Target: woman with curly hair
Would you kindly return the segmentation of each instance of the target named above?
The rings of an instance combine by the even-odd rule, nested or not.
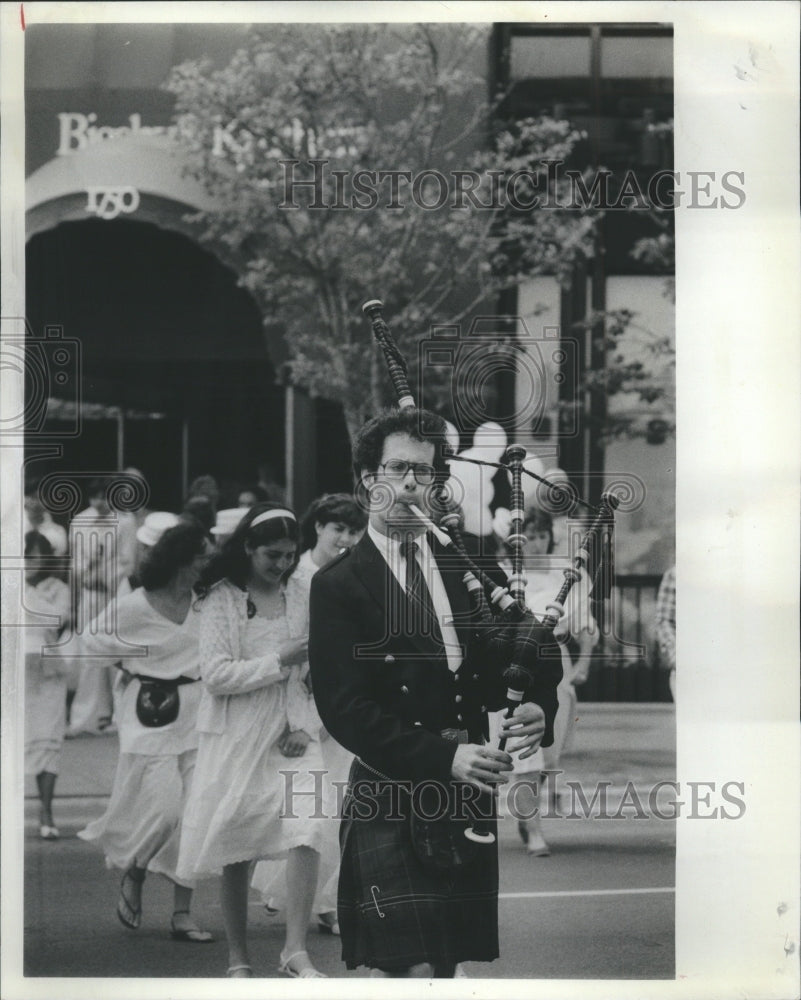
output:
[[[178,870],[187,877],[200,878],[222,873],[222,910],[229,952],[229,977],[246,979],[253,975],[247,944],[248,895],[252,864],[259,859],[287,858],[287,932],[278,972],[295,977],[321,977],[306,952],[306,935],[317,881],[322,825],[307,805],[310,770],[322,768],[322,760],[307,717],[308,701],[299,671],[307,656],[306,603],[295,598],[288,581],[297,562],[299,531],[293,512],[270,502],[252,507],[203,572],[200,582],[200,638],[203,699],[198,719],[199,745],[196,779],[184,819]]]
[[[103,816],[88,825],[78,836],[102,847],[108,866],[124,870],[117,906],[119,922],[133,931],[139,928],[142,917],[142,891],[147,871],[161,874],[174,884],[174,907],[170,930],[173,939],[193,943],[211,942],[212,935],[198,929],[189,915],[194,882],[176,875],[182,813],[193,778],[197,746],[196,723],[201,691],[199,682],[198,616],[193,610],[193,588],[207,556],[208,545],[202,528],[182,523],[164,531],[142,560],[139,576],[141,586],[116,601],[117,632],[110,634],[101,626],[88,628],[80,637],[80,652],[91,667],[120,666],[129,680],[119,699],[120,754],[108,807]],[[149,716],[145,710],[155,691],[172,692],[174,713]]]

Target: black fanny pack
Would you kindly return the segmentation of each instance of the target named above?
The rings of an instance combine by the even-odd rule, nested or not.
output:
[[[169,680],[140,675],[135,675],[141,683],[136,702],[136,715],[142,725],[149,728],[160,728],[173,722],[178,717],[180,706],[179,685],[193,683],[198,679],[184,676]]]

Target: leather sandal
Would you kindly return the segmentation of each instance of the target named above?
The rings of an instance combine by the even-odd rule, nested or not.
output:
[[[121,881],[116,913],[121,923],[129,929],[136,930],[141,926],[142,906],[133,907],[125,893],[126,880],[140,884],[145,881],[145,871],[132,866],[124,874]]]
[[[294,953],[285,958],[282,951],[280,955],[280,963],[277,970],[279,974],[283,974],[293,978],[329,978],[313,966],[306,951],[302,950]],[[290,963],[300,956],[304,956],[307,962],[298,968],[293,968]]]
[[[253,974],[252,967],[247,964],[240,964],[228,967],[226,974],[228,978],[252,978]]]
[[[173,940],[191,943],[209,943],[214,941],[214,937],[210,932],[201,930],[195,926],[184,928],[177,928],[175,925],[175,915],[189,915],[189,910],[177,910],[173,912],[171,920],[171,928],[170,935]]]

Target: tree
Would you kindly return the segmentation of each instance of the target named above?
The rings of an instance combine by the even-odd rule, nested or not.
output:
[[[266,324],[280,323],[285,331],[291,380],[313,393],[341,402],[351,436],[369,415],[388,402],[387,383],[360,306],[368,298],[382,298],[394,337],[409,362],[413,385],[418,377],[417,344],[433,324],[458,324],[478,309],[494,310],[498,294],[533,273],[568,274],[575,256],[592,252],[593,213],[571,209],[530,210],[525,207],[546,184],[547,161],[566,160],[580,135],[567,123],[549,118],[530,119],[499,130],[486,99],[486,81],[470,65],[484,66],[487,27],[464,25],[271,25],[252,28],[246,44],[222,70],[195,61],[175,68],[167,85],[175,97],[178,134],[190,153],[192,173],[205,184],[217,207],[196,217],[204,238],[230,259],[259,304]],[[427,398],[438,397],[447,411],[446,384],[426,371]]]

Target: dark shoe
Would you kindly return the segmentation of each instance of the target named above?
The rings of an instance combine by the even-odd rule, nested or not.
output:
[[[132,906],[125,892],[126,881],[142,884],[146,878],[143,870],[132,867],[126,871],[122,878],[116,912],[121,923],[129,929],[136,930],[141,926],[142,909],[141,904],[137,907]]]

